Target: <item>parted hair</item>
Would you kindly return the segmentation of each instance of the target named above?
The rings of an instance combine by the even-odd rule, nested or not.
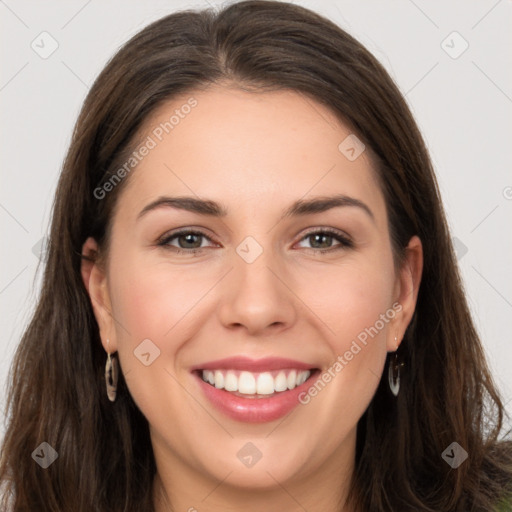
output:
[[[221,9],[187,10],[165,16],[140,31],[119,49],[96,79],[82,106],[62,168],[53,205],[48,251],[37,307],[22,337],[10,370],[6,410],[7,427],[0,460],[1,509],[16,512],[153,512],[152,487],[156,472],[147,421],[130,396],[121,374],[116,403],[106,397],[104,371],[106,356],[87,291],[81,277],[82,245],[90,235],[95,238],[103,255],[108,249],[112,212],[129,176],[104,198],[97,199],[93,190],[111,177],[136,145],[142,125],[159,106],[177,96],[224,82],[251,91],[292,90],[326,106],[361,139],[371,152],[386,204],[395,262],[401,262],[409,239],[416,234],[423,242],[424,266],[415,313],[398,351],[401,362],[401,390],[396,398],[389,392],[385,371],[373,399],[357,425],[356,467],[350,485],[349,502],[359,512],[490,512],[512,485],[512,447],[505,428],[505,411],[468,307],[431,161],[421,134],[400,91],[378,60],[350,35],[329,20],[305,8],[285,2],[256,0],[237,2]],[[453,470],[440,455],[455,440],[469,453],[469,458]],[[45,470],[30,455],[45,440],[58,452],[58,459]]]

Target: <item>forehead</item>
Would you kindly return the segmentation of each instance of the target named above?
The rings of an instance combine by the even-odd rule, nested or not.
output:
[[[352,146],[358,154],[361,150],[354,133],[325,106],[300,93],[292,91],[248,92],[233,88],[217,87],[182,95],[162,104],[144,124],[139,140],[150,148],[137,164],[130,176],[122,201],[139,211],[151,200],[165,194],[194,195],[219,201],[235,209],[252,210],[254,214],[277,204],[286,204],[303,197],[341,193],[372,203],[377,214],[385,207],[369,152],[365,150],[354,160]]]

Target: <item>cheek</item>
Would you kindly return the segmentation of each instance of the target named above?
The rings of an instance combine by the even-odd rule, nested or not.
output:
[[[109,281],[118,352],[123,373],[131,393],[137,403],[144,403],[146,409],[151,401],[147,398],[161,395],[161,390],[166,389],[172,392],[174,379],[170,376],[176,374],[180,364],[179,357],[180,349],[194,334],[201,322],[197,319],[198,308],[194,308],[212,285],[208,281],[190,270],[186,272],[182,269],[172,268],[164,264],[150,265],[134,257],[131,261],[126,257],[123,262],[112,268]]]
[[[184,324],[179,324],[188,314],[194,315],[194,306],[198,301],[208,290],[208,281],[193,271],[159,264],[151,266],[144,262],[133,261],[132,265],[127,263],[113,272],[111,282],[112,294],[112,307],[117,319],[127,329],[120,332],[123,338],[127,335],[126,330],[130,333],[129,337],[135,342],[148,338],[156,340],[167,345],[173,340],[173,331],[180,330]]]
[[[191,330],[194,306],[208,289],[208,283],[200,279],[190,279],[185,276],[193,276],[193,272],[185,272],[160,265],[151,266],[134,258],[130,262],[127,258],[110,273],[110,285],[119,359],[129,393],[139,408],[152,424],[162,424],[170,435],[178,435],[179,429],[172,420],[172,411],[178,411],[185,417],[191,417],[198,412],[192,408],[194,404],[178,382],[180,361],[178,356],[181,348],[193,334]]]
[[[393,334],[394,319],[399,311],[399,306],[393,307],[393,296],[394,274],[391,258],[376,257],[363,260],[347,260],[345,264],[315,273],[315,280],[304,280],[304,296],[315,297],[312,309],[327,327],[325,340],[328,340],[331,360],[328,370],[323,372],[323,383],[312,392],[311,406],[315,409],[321,405],[313,414],[338,416],[338,412],[343,413],[339,419],[342,424],[348,426],[362,415],[375,391],[380,380],[387,353],[386,339]],[[317,393],[324,395],[320,401],[312,400]],[[322,409],[330,400],[333,406]],[[324,392],[324,387],[330,390]]]
[[[379,262],[377,258],[358,258],[354,257],[337,264],[312,267],[302,269],[296,285],[309,308],[317,315],[324,325],[326,334],[336,352],[341,353],[347,350],[347,343],[376,324],[379,331],[385,332],[389,326],[390,315],[385,318],[384,325],[380,319],[392,307],[393,301],[394,273],[391,259],[383,258]]]

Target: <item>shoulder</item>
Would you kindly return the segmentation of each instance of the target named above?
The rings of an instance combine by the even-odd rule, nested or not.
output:
[[[497,505],[493,512],[511,512],[512,510],[512,493],[505,498],[501,500],[500,501]]]

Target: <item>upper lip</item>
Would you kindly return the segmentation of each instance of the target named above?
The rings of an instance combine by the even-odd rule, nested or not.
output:
[[[255,372],[261,372],[269,370],[292,369],[309,370],[315,367],[314,365],[291,359],[275,357],[269,357],[258,359],[254,359],[244,356],[236,356],[203,363],[192,367],[190,371],[201,370],[230,369]]]

